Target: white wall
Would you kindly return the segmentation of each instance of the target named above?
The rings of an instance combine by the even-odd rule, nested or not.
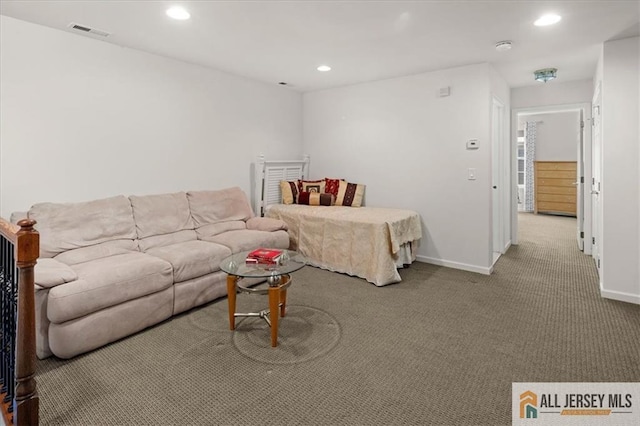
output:
[[[640,136],[637,122],[640,115],[639,89],[640,61],[640,37],[635,37],[604,43],[602,66],[602,188],[601,193],[602,215],[601,268],[602,296],[640,304],[640,273],[638,266],[640,255],[640,195],[638,189],[640,185]]]
[[[535,85],[515,88],[511,90],[511,107],[515,109],[520,108],[585,103],[591,103],[593,92],[593,83],[591,79],[566,82],[556,80],[546,83],[538,83]]]
[[[367,185],[365,194],[366,204],[370,206],[405,208],[419,211],[423,222],[423,240],[419,252],[419,260],[487,273],[491,264],[491,219],[490,90],[489,65],[481,64],[303,94],[304,139],[303,151],[311,155],[311,178],[336,177]],[[466,140],[479,138],[480,149],[474,151],[465,149]],[[438,88],[451,86],[451,96],[438,98]],[[477,180],[467,180],[468,168],[476,168]]]
[[[580,115],[579,111],[561,112],[530,115],[523,117],[527,121],[537,121],[536,130],[536,161],[577,161],[577,148],[580,138]]]
[[[7,219],[12,211],[28,209],[33,203],[46,201],[61,202],[79,201],[120,194],[146,194],[195,189],[217,189],[237,185],[250,192],[250,165],[260,152],[272,159],[300,158],[302,133],[302,98],[300,94],[276,85],[272,86],[209,69],[141,52],[2,16],[0,23],[0,214]]]

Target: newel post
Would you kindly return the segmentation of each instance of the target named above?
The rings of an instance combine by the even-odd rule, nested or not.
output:
[[[16,387],[14,411],[14,422],[18,425],[38,425],[38,417],[39,399],[37,393],[35,376],[36,364],[35,311],[34,270],[39,254],[39,233],[33,228],[37,221],[30,219],[22,219],[17,224],[20,228],[17,234],[16,249],[16,261],[18,269],[18,285],[17,312],[18,316],[16,342]]]

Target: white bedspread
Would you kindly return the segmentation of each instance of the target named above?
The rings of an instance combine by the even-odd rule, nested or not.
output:
[[[357,276],[380,286],[401,281],[396,265],[402,247],[409,243],[411,247],[411,261],[415,260],[416,243],[422,236],[420,220],[418,213],[410,210],[364,207],[285,205],[270,205],[266,211],[266,216],[283,220],[288,224],[292,251],[296,250],[307,257],[309,264],[325,269]]]

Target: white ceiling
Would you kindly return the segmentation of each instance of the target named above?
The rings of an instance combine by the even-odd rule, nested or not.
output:
[[[112,43],[190,62],[274,84],[283,81],[298,91],[308,91],[413,74],[456,66],[486,62],[491,63],[512,87],[541,84],[533,81],[533,71],[540,68],[558,67],[558,79],[549,83],[593,78],[600,45],[605,41],[639,34],[640,1],[526,1],[512,0],[490,1],[249,1],[53,1],[0,0],[0,14],[66,31],[77,32],[67,27],[72,22],[110,32],[107,38],[85,35]],[[184,6],[192,15],[189,21],[175,21],[165,16],[165,9],[176,4]],[[563,21],[550,27],[534,27],[533,21],[548,11],[560,14]],[[495,42],[511,39],[514,49],[500,53],[495,51]],[[333,70],[322,74],[315,69],[319,64],[329,64]]]

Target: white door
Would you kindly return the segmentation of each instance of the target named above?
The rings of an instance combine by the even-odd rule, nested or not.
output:
[[[593,129],[592,138],[593,142],[592,153],[592,180],[591,184],[592,210],[592,256],[595,260],[598,271],[600,274],[600,254],[599,249],[601,237],[601,227],[600,223],[602,215],[602,208],[600,203],[602,151],[601,118],[601,97],[600,88],[598,87],[594,98],[592,115],[593,125]]]
[[[577,193],[577,242],[580,250],[584,250],[584,202],[583,195],[584,157],[584,144],[585,140],[584,135],[584,127],[585,123],[583,110],[580,110],[579,123],[580,128],[579,133],[577,163],[577,173],[575,182]]]

